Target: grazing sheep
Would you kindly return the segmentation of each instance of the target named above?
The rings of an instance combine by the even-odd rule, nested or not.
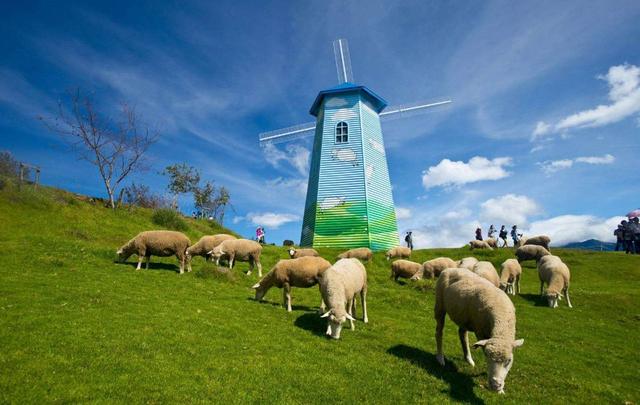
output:
[[[473,240],[469,242],[469,245],[471,250],[476,249],[486,249],[493,250],[493,249],[487,242],[478,240]]]
[[[500,279],[496,270],[492,263],[487,261],[480,261],[474,265],[473,272],[483,278],[487,280],[495,286],[499,288],[500,284]]]
[[[518,248],[525,245],[528,238],[521,235],[520,234],[520,238],[519,238],[517,243],[514,244],[514,247],[517,248]]]
[[[520,263],[524,261],[532,260],[539,261],[541,257],[545,256],[550,254],[546,249],[540,246],[534,245],[528,245],[517,248],[515,254],[517,258]]]
[[[222,257],[228,258],[229,262],[229,268],[232,269],[236,260],[249,262],[249,271],[245,274],[250,275],[255,265],[257,266],[259,277],[262,277],[262,267],[260,262],[260,258],[262,247],[259,243],[251,240],[243,239],[233,239],[229,240],[226,240],[214,248],[210,253],[218,266]]]
[[[476,263],[478,263],[478,259],[474,257],[467,257],[462,259],[457,262],[457,267],[460,268],[464,268],[469,270],[472,271]]]
[[[367,274],[364,265],[355,258],[340,259],[320,276],[320,289],[323,300],[328,307],[328,311],[321,316],[323,318],[329,317],[326,334],[335,339],[339,339],[343,323],[348,319],[352,330],[355,329],[354,323],[356,312],[356,307],[355,303],[356,295],[360,293],[363,311],[363,319],[364,323],[368,323],[366,303],[367,285]]]
[[[442,347],[442,339],[446,313],[459,328],[458,332],[465,360],[472,366],[476,366],[470,354],[468,335],[468,331],[474,332],[478,340],[473,346],[475,348],[482,347],[486,357],[487,363],[488,385],[493,390],[504,393],[504,386],[506,377],[513,364],[513,349],[520,346],[524,343],[523,339],[515,340],[515,330],[516,322],[515,309],[510,299],[500,290],[492,286],[490,282],[465,269],[448,269],[441,273],[436,285],[435,312],[437,353],[436,358],[443,367],[445,363]]]
[[[186,262],[188,271],[192,271],[190,261],[185,252],[191,243],[188,237],[181,232],[169,231],[146,231],[140,233],[123,246],[116,252],[120,261],[124,262],[133,254],[138,254],[138,262],[136,270],[141,270],[142,258],[146,258],[146,268],[148,271],[150,259],[152,255],[163,257],[171,256],[175,255],[178,259],[180,264],[179,269],[179,273],[183,275]]]
[[[557,302],[561,298],[561,294],[564,294],[568,307],[572,308],[568,292],[570,283],[570,272],[568,267],[558,256],[548,255],[543,257],[539,260],[537,265],[540,282],[540,294],[543,295],[543,287],[546,282],[547,286],[546,295],[549,307],[554,308],[558,306]]]
[[[373,255],[372,251],[368,248],[355,248],[342,253],[338,257],[339,259],[350,258],[354,258],[359,259],[365,261],[370,261]]]
[[[318,252],[314,249],[310,248],[303,249],[299,249],[289,248],[288,252],[291,258],[298,258],[308,256],[315,256],[315,257],[319,256]]]
[[[225,240],[236,239],[236,237],[231,235],[225,234],[218,234],[216,235],[207,235],[202,237],[198,242],[191,246],[189,246],[185,253],[191,258],[194,256],[200,256],[205,257],[205,261],[210,257],[209,252],[213,250],[217,246]]]
[[[308,288],[317,284],[322,273],[331,266],[330,262],[320,257],[305,256],[300,258],[281,260],[256,284],[252,288],[256,290],[255,295],[255,300],[261,300],[271,287],[283,288],[283,305],[289,313],[292,311],[291,304],[291,287]],[[321,305],[322,310],[325,305]]]
[[[497,248],[497,240],[494,238],[488,238],[484,241],[492,248]]]
[[[441,272],[448,268],[454,268],[458,267],[458,263],[449,258],[445,257],[441,257],[423,262],[422,271],[418,278],[428,278],[433,279],[441,274]]]
[[[418,263],[407,260],[401,259],[395,261],[391,263],[391,278],[397,281],[399,277],[406,278],[412,278],[418,276],[418,278],[421,278],[420,273],[422,273],[422,265]]]
[[[409,258],[411,255],[412,251],[410,248],[401,246],[397,246],[393,248],[388,250],[385,255],[387,260],[389,260],[392,258]]]
[[[550,241],[551,241],[549,237],[545,235],[534,236],[536,237],[525,238],[524,240],[521,244],[521,246],[530,245],[536,245],[544,247],[546,250],[550,252],[550,248],[549,247]]]
[[[508,294],[515,295],[520,293],[520,281],[522,270],[520,263],[515,259],[508,259],[503,262],[501,266],[500,279],[500,288]]]

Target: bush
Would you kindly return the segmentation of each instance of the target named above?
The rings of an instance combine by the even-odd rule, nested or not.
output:
[[[123,199],[125,204],[138,206],[144,208],[150,208],[154,209],[167,208],[170,206],[169,202],[162,196],[151,193],[150,189],[147,185],[133,183],[123,190]]]
[[[156,224],[172,230],[183,231],[189,228],[185,220],[181,217],[179,213],[171,209],[164,208],[154,210],[152,217],[152,221]]]
[[[2,151],[0,154],[0,175],[11,178],[18,178],[20,169],[19,170],[20,163],[14,158],[10,152],[6,151]]]

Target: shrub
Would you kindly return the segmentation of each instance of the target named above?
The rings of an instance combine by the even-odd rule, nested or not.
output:
[[[10,152],[6,151],[2,151],[0,154],[0,175],[12,178],[17,178],[19,175],[19,163],[13,156]]]
[[[132,184],[123,189],[123,200],[125,204],[138,206],[144,208],[153,208],[151,209],[167,208],[170,206],[169,202],[164,197],[152,193],[147,185],[131,183]]]
[[[171,209],[164,208],[154,210],[152,217],[152,221],[156,224],[172,230],[182,231],[186,230],[188,226],[185,220],[181,217],[179,213]]]

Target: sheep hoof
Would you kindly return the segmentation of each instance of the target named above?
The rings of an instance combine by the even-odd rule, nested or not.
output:
[[[441,366],[444,366],[445,364],[444,356],[441,354],[437,354],[436,357],[436,359]]]

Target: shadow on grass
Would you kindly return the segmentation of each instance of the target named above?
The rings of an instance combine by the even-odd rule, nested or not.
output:
[[[171,271],[179,273],[179,267],[177,264],[161,263],[157,263],[149,262],[149,271],[156,270]],[[135,269],[137,266],[137,262],[119,262],[117,261],[114,263],[119,264],[128,265]],[[146,271],[145,264],[144,261],[140,270],[141,271]],[[185,271],[186,273],[186,268]]]
[[[257,302],[260,304],[265,305],[269,305],[282,308],[284,311],[284,307],[281,302],[268,301],[266,300],[256,301],[254,297],[248,297],[247,300],[250,301]],[[303,305],[292,305],[292,311],[318,311],[316,310],[318,309]]]
[[[426,352],[420,349],[405,345],[400,344],[392,347],[387,350],[388,353],[402,359],[407,360],[411,363],[422,367],[425,371],[449,384],[450,388],[449,393],[452,399],[463,402],[475,404],[485,404],[481,398],[477,397],[473,390],[475,386],[473,379],[469,375],[459,372],[457,367],[451,362],[446,362],[444,367],[438,363],[434,354]]]
[[[326,337],[325,333],[327,327],[327,323],[326,319],[322,319],[317,312],[312,313],[306,313],[300,316],[295,320],[294,325],[300,328],[311,332],[317,336]]]
[[[543,297],[542,297],[538,294],[534,294],[528,293],[530,294],[519,294],[521,298],[532,303],[537,307],[544,307],[548,306],[547,300]]]

